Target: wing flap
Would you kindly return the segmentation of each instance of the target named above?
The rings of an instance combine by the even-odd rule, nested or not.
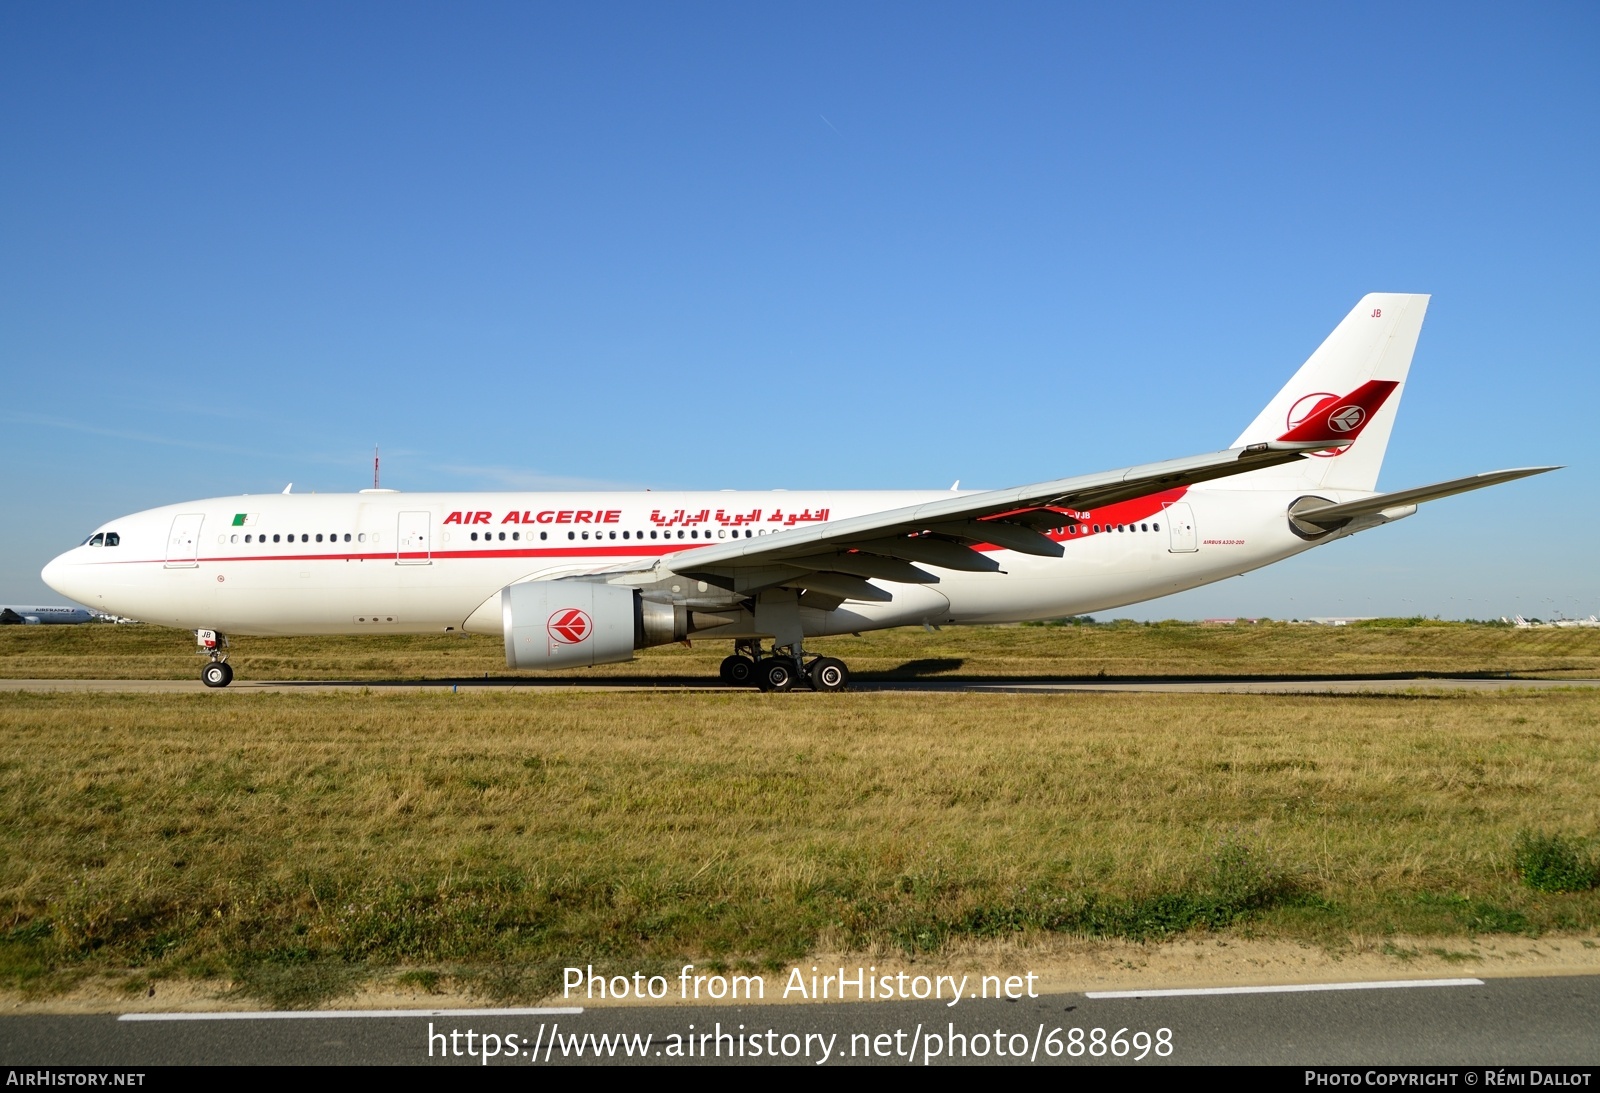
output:
[[[1061,557],[1065,550],[1060,544],[1029,528],[998,518],[986,520],[946,521],[930,525],[928,531],[937,534],[967,539],[975,543],[989,543],[1022,553],[1047,557]]]
[[[836,572],[864,578],[874,578],[899,583],[936,584],[939,580],[938,576],[900,559],[862,552],[837,552],[832,554],[811,556],[792,560],[789,564],[819,572]]]

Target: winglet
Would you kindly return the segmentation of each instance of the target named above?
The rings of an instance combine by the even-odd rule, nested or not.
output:
[[[1392,380],[1369,380],[1344,397],[1330,396],[1322,400],[1311,413],[1277,440],[1285,442],[1313,442],[1341,445],[1352,443],[1399,384]]]

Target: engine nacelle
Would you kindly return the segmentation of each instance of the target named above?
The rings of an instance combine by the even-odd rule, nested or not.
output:
[[[690,633],[727,624],[729,617],[689,611],[685,606],[646,601],[638,589],[595,582],[570,580],[536,581],[508,585],[500,592],[506,663],[511,668],[553,669],[629,661],[636,649],[684,640]]]
[[[533,581],[506,586],[501,593],[506,662],[509,667],[543,669],[578,667],[631,660],[635,646],[638,593],[632,589],[584,581]]]

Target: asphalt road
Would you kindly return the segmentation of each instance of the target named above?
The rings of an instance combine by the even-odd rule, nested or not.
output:
[[[488,1010],[358,1014],[234,1014],[184,1018],[33,1015],[0,1018],[0,1065],[150,1066],[196,1064],[580,1065],[598,1062],[706,1065],[773,1062],[792,1065],[1101,1064],[1145,1066],[1174,1064],[1379,1065],[1591,1067],[1600,1063],[1600,975],[1311,988],[1252,988],[1245,992],[1123,997],[1071,994],[1010,1001],[813,1003],[794,1005],[615,1007],[580,1010]]]
[[[1162,679],[1002,681],[924,680],[850,683],[854,692],[981,693],[1024,693],[1031,694],[1109,692],[1291,694],[1394,693],[1412,691],[1484,691],[1600,687],[1600,679],[1527,679],[1468,677],[1312,677],[1252,679]],[[232,694],[337,692],[364,689],[387,691],[398,690],[483,689],[528,691],[617,690],[745,691],[711,681],[626,679],[621,681],[520,678],[446,680],[276,681],[235,680],[228,688],[212,689],[195,680],[166,680],[0,679],[0,691],[182,694],[187,693]]]

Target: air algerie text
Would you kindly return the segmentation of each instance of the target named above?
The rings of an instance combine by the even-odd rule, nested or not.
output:
[[[442,524],[488,524],[492,522],[503,524],[604,524],[620,523],[621,519],[621,510],[548,510],[536,512],[526,510],[506,512],[498,521],[492,521],[493,513],[484,511],[472,512],[452,511],[443,519]]]

